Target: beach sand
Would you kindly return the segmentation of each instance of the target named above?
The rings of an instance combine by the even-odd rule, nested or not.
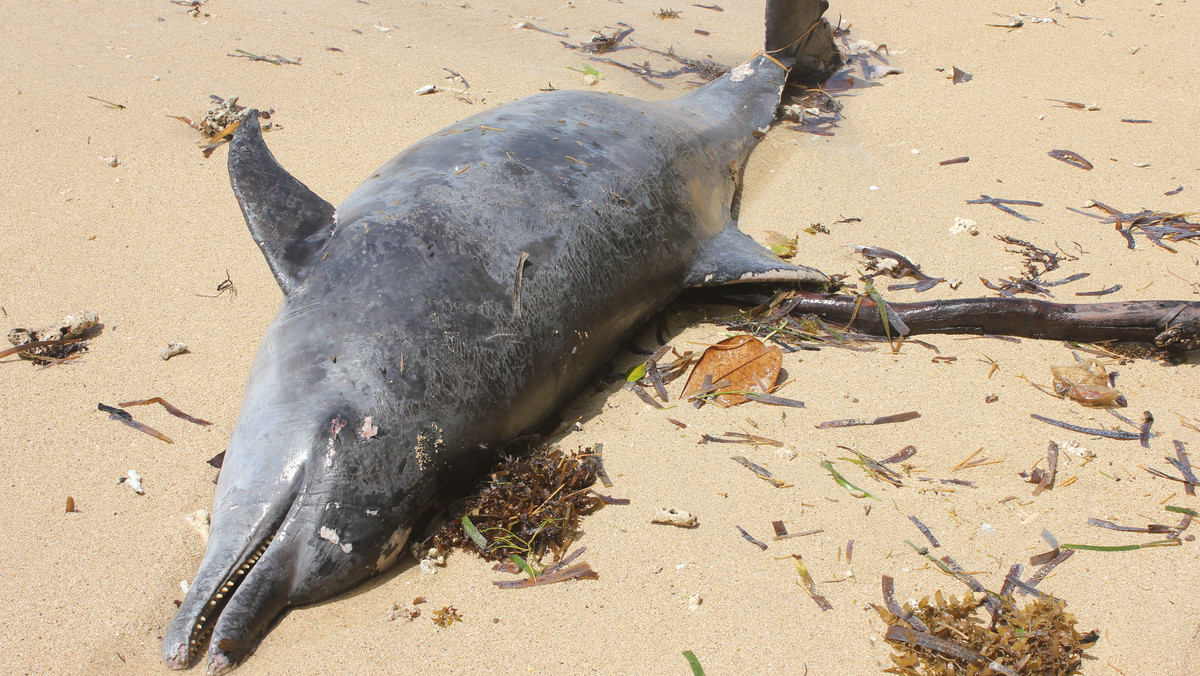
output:
[[[395,152],[459,118],[536,92],[540,87],[584,88],[583,56],[547,33],[512,27],[523,20],[581,42],[626,21],[640,45],[736,65],[761,48],[762,2],[719,0],[723,11],[651,0],[553,2],[205,1],[195,18],[177,3],[50,1],[9,4],[0,44],[0,116],[9,141],[0,146],[1,317],[5,327],[46,325],[83,308],[98,313],[105,328],[79,363],[39,369],[12,356],[0,363],[5,484],[0,494],[0,651],[6,673],[162,673],[160,639],[205,546],[184,516],[211,506],[216,470],[204,462],[226,447],[253,352],[282,297],[229,191],[225,147],[203,158],[197,132],[170,116],[202,117],[214,94],[274,112],[267,142],[284,167],[335,205]],[[454,554],[437,574],[423,574],[411,559],[346,595],[287,613],[237,673],[688,673],[682,650],[693,650],[709,674],[861,674],[891,665],[879,615],[881,574],[895,576],[899,600],[966,591],[903,543],[924,541],[907,516],[923,520],[952,558],[994,590],[1011,566],[1047,549],[1043,529],[1069,543],[1120,545],[1157,539],[1087,526],[1088,516],[1130,525],[1178,521],[1163,505],[1200,506],[1178,483],[1153,477],[1142,466],[1176,473],[1163,459],[1176,439],[1196,450],[1200,396],[1194,355],[1173,366],[1142,360],[1113,366],[1135,423],[1149,410],[1156,419],[1150,448],[1056,429],[1030,418],[1031,412],[1088,426],[1123,426],[1106,413],[1047,396],[1020,378],[1050,384],[1050,366],[1072,363],[1070,348],[1054,341],[921,337],[955,362],[933,364],[934,351],[910,342],[898,354],[827,349],[786,355],[783,396],[806,401],[804,410],[766,406],[653,409],[617,385],[582,393],[560,413],[580,428],[556,440],[567,450],[602,443],[613,495],[631,500],[585,518],[580,544],[600,579],[515,591],[492,586],[505,575],[469,555]],[[880,246],[902,252],[935,276],[962,279],[959,289],[885,292],[890,301],[994,295],[979,282],[1018,274],[1021,260],[992,236],[1007,235],[1078,256],[1050,276],[1089,272],[1088,279],[1054,289],[1058,298],[1121,284],[1106,300],[1195,299],[1200,275],[1196,248],[1183,242],[1173,254],[1139,237],[1133,251],[1111,227],[1067,210],[1096,199],[1124,210],[1200,211],[1199,2],[1144,2],[1019,0],[970,4],[836,0],[826,16],[851,25],[851,37],[887,45],[888,60],[905,71],[843,95],[844,119],[831,137],[778,127],[764,138],[747,166],[741,227],[761,241],[766,230],[800,235],[798,260],[829,273],[855,274],[864,265],[850,245]],[[1162,674],[1200,671],[1197,547],[1192,543],[1126,552],[1078,552],[1039,587],[1066,600],[1083,630],[1101,630],[1083,671],[1096,674]],[[110,421],[95,405],[158,396],[216,424],[204,429],[145,406],[134,415],[174,439],[172,446]],[[726,333],[702,318],[732,310],[683,302],[666,311],[672,345],[695,350]],[[906,488],[889,488],[840,458],[849,446],[880,460],[909,444],[918,450]],[[672,97],[688,89],[686,74],[654,87],[617,66],[592,63],[604,76],[592,89],[646,98]],[[1055,488],[1036,497],[1018,474],[1045,456],[1049,441],[1076,442],[1096,456],[1088,463],[1064,451]],[[702,433],[747,432],[783,441],[797,456],[783,460],[774,448],[699,443]],[[891,425],[816,430],[820,421],[915,411],[920,419]],[[981,195],[1042,202],[1025,222],[989,206],[964,203]],[[799,584],[790,555],[801,554],[832,610],[821,611]],[[660,506],[697,514],[692,531],[648,523]],[[881,500],[852,497],[819,466],[824,459]],[[744,454],[793,486],[774,488],[728,458]],[[670,62],[638,49],[607,56],[664,70]],[[1051,149],[1072,149],[1096,166],[1088,172],[1046,156]],[[387,621],[390,608],[428,598],[419,619]],[[301,65],[276,65],[228,56],[236,50],[300,59]],[[818,535],[770,541],[776,519]],[[428,611],[454,605],[464,621],[439,629]],[[993,12],[1054,19],[1009,30]],[[956,216],[977,221],[978,236],[948,234]],[[164,362],[158,351],[181,339],[192,352]],[[143,476],[144,496],[117,481],[132,469]],[[977,449],[996,464],[952,469]],[[444,68],[460,73],[472,85],[458,97]],[[973,487],[918,482],[920,476],[970,480]],[[737,525],[771,545],[766,552],[740,538]],[[612,367],[626,371],[644,358],[625,352]],[[238,291],[210,298],[227,274]],[[958,85],[946,77],[954,66],[974,76]],[[413,91],[430,83],[449,90],[421,97]],[[678,20],[657,19],[660,7],[681,10]],[[1094,104],[1096,110],[1070,108],[1049,99]],[[803,233],[814,222],[830,234]],[[938,166],[960,155],[970,163]]]

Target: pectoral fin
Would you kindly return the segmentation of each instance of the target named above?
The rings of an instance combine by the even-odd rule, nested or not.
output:
[[[775,255],[731,224],[703,244],[691,267],[684,285],[690,287],[703,287],[741,283],[784,283],[823,284],[830,281],[827,275],[815,269],[791,264]]]

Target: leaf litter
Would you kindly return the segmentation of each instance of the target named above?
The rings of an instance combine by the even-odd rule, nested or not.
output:
[[[96,313],[89,310],[85,310],[65,317],[60,322],[46,327],[35,329],[16,327],[9,331],[8,340],[14,347],[0,351],[0,358],[14,354],[37,365],[47,366],[76,358],[88,349],[90,339],[101,332],[102,326]]]
[[[769,394],[775,386],[782,368],[782,351],[776,346],[768,347],[754,336],[740,335],[723,340],[706,349],[688,379],[681,397],[686,400],[700,397],[724,407],[736,405],[749,400],[754,393]],[[721,387],[712,389],[714,383],[726,383]]]

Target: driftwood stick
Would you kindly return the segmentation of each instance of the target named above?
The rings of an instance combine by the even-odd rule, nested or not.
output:
[[[1165,300],[1072,304],[1021,298],[986,297],[979,298],[936,300],[906,303],[888,303],[888,307],[910,328],[910,334],[945,333],[989,334],[1087,342],[1107,340],[1154,342],[1160,348],[1178,351],[1200,348],[1200,301]],[[815,315],[832,324],[844,326],[851,321],[850,329],[869,334],[884,335],[884,330],[873,299],[853,296],[798,292],[795,296],[781,300],[771,311],[776,314]],[[770,296],[747,288],[727,296],[743,301],[765,302]]]
[[[973,298],[888,304],[914,333],[980,333],[1087,342],[1104,340],[1143,341],[1156,343],[1159,347],[1185,350],[1200,347],[1200,302],[1166,300],[1076,304],[1017,298]],[[866,333],[883,335],[883,327],[873,300],[863,299],[856,316],[854,312],[857,299],[851,296],[802,293],[787,304],[798,301],[791,309],[791,314],[815,314],[830,322],[845,323],[854,318],[851,328]]]

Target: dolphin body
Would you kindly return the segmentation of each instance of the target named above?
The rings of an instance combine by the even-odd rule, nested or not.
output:
[[[188,668],[209,641],[209,673],[232,669],[286,606],[316,602],[344,591],[394,563],[418,519],[438,494],[460,492],[485,471],[499,446],[542,422],[595,374],[633,332],[686,288],[752,281],[821,283],[823,273],[783,262],[737,229],[735,204],[741,170],[752,148],[772,124],[788,72],[824,80],[840,63],[821,0],[768,0],[766,53],[680,98],[659,102],[577,91],[541,93],[465,119],[417,143],[375,171],[336,209],[282,169],[265,146],[254,110],[247,115],[229,146],[231,184],[251,232],[285,294],[280,314],[266,332],[250,374],[215,495],[210,539],[204,559],[163,641],[163,659],[170,668]]]

